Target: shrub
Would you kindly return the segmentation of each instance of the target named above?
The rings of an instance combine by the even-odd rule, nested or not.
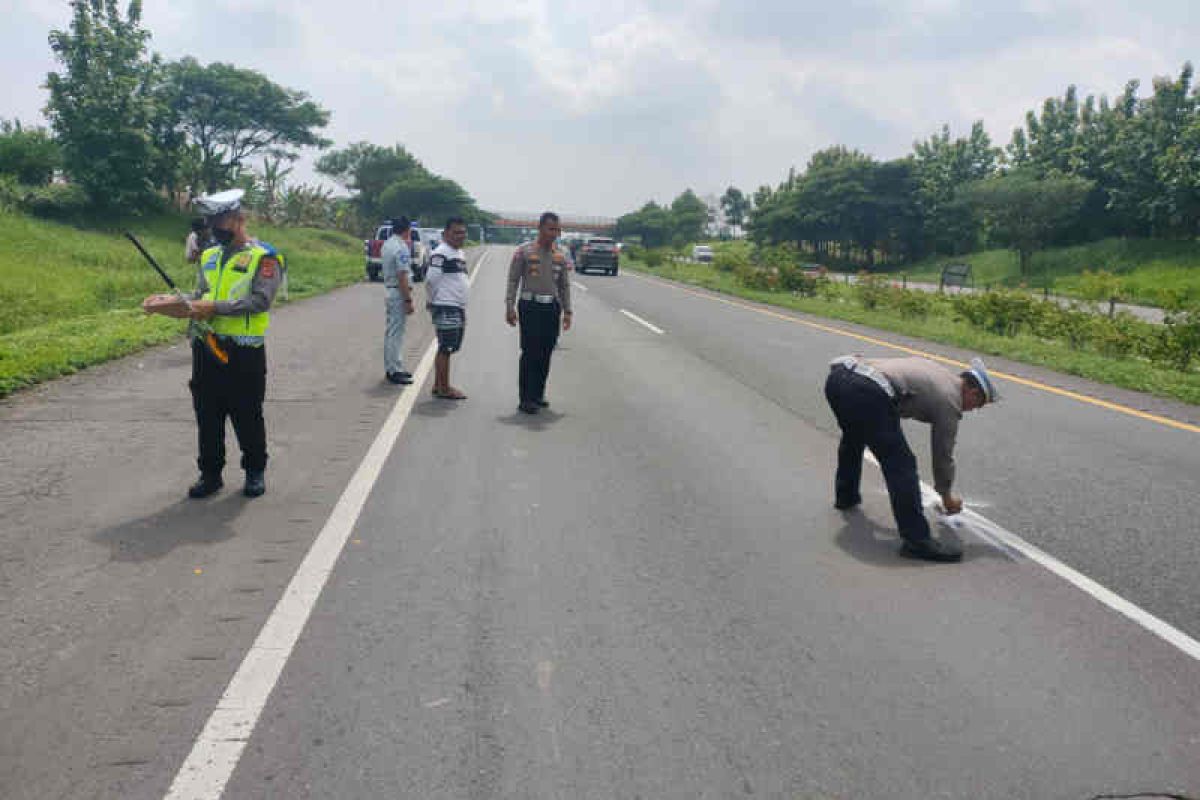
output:
[[[888,299],[889,288],[887,278],[881,275],[874,275],[864,271],[859,273],[855,287],[858,298],[865,309],[872,310],[886,304]]]
[[[1081,295],[1086,299],[1095,303],[1107,303],[1109,317],[1113,316],[1115,309],[1115,304],[1125,298],[1126,293],[1122,279],[1108,271],[1100,270],[1093,272],[1089,270],[1084,270],[1080,278],[1079,289]]]
[[[663,250],[655,248],[656,249],[647,249],[644,253],[643,262],[647,267],[652,269],[660,267],[665,262],[665,256]]]
[[[18,203],[23,209],[36,216],[52,219],[62,220],[76,218],[89,207],[90,202],[85,192],[80,186],[73,184],[53,184],[40,187],[28,187]]]

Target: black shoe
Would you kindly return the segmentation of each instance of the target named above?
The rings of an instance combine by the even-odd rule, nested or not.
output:
[[[265,473],[261,470],[247,470],[243,492],[246,497],[258,497],[263,495],[266,489],[265,484]]]
[[[200,499],[211,495],[219,491],[223,486],[223,482],[219,473],[202,473],[200,477],[188,490],[188,497],[195,499]]]
[[[411,374],[406,372],[400,371],[402,372],[392,372],[386,374],[386,379],[391,383],[401,385],[407,385],[413,382]]]
[[[934,538],[922,538],[905,540],[899,551],[901,556],[909,558],[940,562],[958,562],[962,560],[963,553],[960,547]]]
[[[834,508],[840,510],[849,510],[861,504],[862,500],[861,495],[855,495],[854,497],[846,498],[839,498],[835,499]]]
[[[525,402],[521,402],[518,406],[518,410],[523,413],[530,414],[537,414],[540,410],[539,405],[533,401],[529,401]]]
[[[548,401],[543,398],[538,400],[534,401],[537,406],[541,408],[548,408],[550,405]]]

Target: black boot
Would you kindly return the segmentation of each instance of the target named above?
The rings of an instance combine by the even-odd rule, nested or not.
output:
[[[188,496],[194,499],[198,499],[210,496],[220,490],[224,486],[220,473],[202,473],[197,481],[188,489]]]
[[[900,550],[900,555],[909,558],[940,562],[956,562],[961,561],[963,554],[962,550],[959,546],[933,538],[928,538],[911,539],[905,540]]]
[[[257,497],[262,496],[265,492],[265,474],[263,470],[247,470],[243,492],[246,497]]]

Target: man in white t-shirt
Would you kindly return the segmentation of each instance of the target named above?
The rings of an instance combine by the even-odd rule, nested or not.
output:
[[[412,384],[412,375],[403,368],[402,346],[405,329],[406,317],[414,312],[411,278],[412,273],[410,244],[411,224],[407,217],[402,216],[392,221],[392,234],[384,243],[381,250],[382,272],[386,295],[386,320],[384,350],[385,376],[390,383],[403,385]]]
[[[435,380],[432,394],[436,397],[455,400],[465,400],[467,396],[449,383],[449,357],[460,349],[465,331],[469,284],[465,254],[462,248],[467,236],[466,222],[460,217],[450,217],[442,233],[442,241],[431,255],[426,279],[428,304],[431,312],[439,346],[435,362]]]

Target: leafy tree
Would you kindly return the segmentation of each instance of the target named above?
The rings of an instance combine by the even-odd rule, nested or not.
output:
[[[643,245],[648,248],[661,247],[669,243],[672,233],[672,220],[670,211],[654,202],[650,201],[637,211],[619,217],[613,233],[619,238],[634,236],[639,236]]]
[[[440,223],[447,218],[454,215],[462,216],[469,222],[480,222],[480,213],[470,195],[455,181],[422,171],[401,176],[392,182],[383,192],[380,198],[380,207],[386,210],[386,216],[405,214],[413,218]]]
[[[18,120],[0,120],[0,174],[13,176],[19,183],[34,186],[48,184],[55,170],[61,165],[61,153],[58,145],[43,128],[24,128]]]
[[[152,89],[155,64],[145,56],[149,33],[141,27],[141,0],[131,0],[123,16],[116,0],[71,0],[72,19],[69,31],[51,30],[49,44],[64,71],[47,75],[49,98],[46,114],[62,148],[64,170],[83,189],[93,203],[103,208],[139,208],[153,202],[152,167],[155,149],[148,132],[157,109]]]
[[[400,144],[386,147],[360,141],[345,148],[326,153],[316,163],[316,170],[340,184],[354,195],[353,202],[360,214],[371,220],[391,214],[382,202],[382,195],[395,181],[408,176],[429,174],[426,168]]]
[[[671,216],[671,237],[674,243],[680,244],[695,240],[701,237],[709,220],[709,208],[691,189],[687,189],[672,201],[670,208]]]
[[[165,66],[168,103],[178,125],[199,152],[201,180],[210,192],[243,170],[247,161],[257,156],[294,160],[296,147],[327,147],[329,142],[316,132],[328,124],[329,112],[310,100],[306,93],[277,85],[259,72],[222,63],[203,66],[193,58],[188,57]]]
[[[975,121],[967,137],[951,139],[949,125],[944,125],[941,131],[922,142],[914,143],[913,165],[916,182],[916,198],[923,221],[925,247],[942,253],[963,253],[973,248],[978,236],[979,222],[973,215],[970,205],[958,197],[962,187],[995,174],[1000,151],[994,147],[981,121]]]
[[[1032,254],[1049,243],[1056,234],[1073,222],[1093,186],[1092,182],[1082,178],[1067,176],[1039,179],[1025,172],[1018,172],[988,179],[970,186],[967,196],[987,222],[990,235],[999,243],[1007,245],[1019,253],[1021,275],[1028,275]]]
[[[735,187],[729,186],[720,199],[720,204],[726,219],[730,225],[740,227],[742,226],[751,208],[751,200]]]

